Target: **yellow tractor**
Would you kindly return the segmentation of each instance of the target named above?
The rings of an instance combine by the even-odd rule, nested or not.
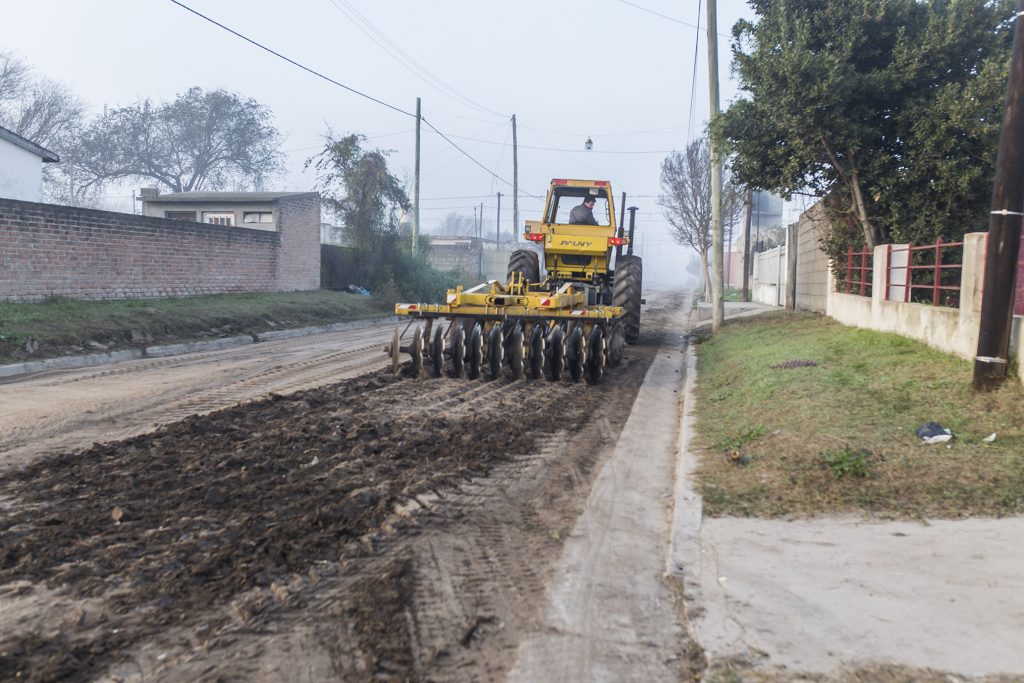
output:
[[[592,383],[599,382],[606,368],[620,363],[626,343],[635,343],[639,339],[642,278],[642,262],[639,256],[620,253],[633,236],[625,237],[623,227],[616,225],[612,193],[609,181],[554,179],[549,187],[542,220],[526,222],[525,240],[536,248],[515,250],[510,256],[505,284],[494,279],[466,290],[461,285],[449,290],[444,304],[398,303],[394,313],[423,321],[404,344],[397,328],[385,351],[391,356],[394,370],[398,371],[402,351],[412,356],[412,371],[417,375],[480,377],[485,370],[488,378],[499,379],[506,368],[513,379],[529,378],[560,380],[566,372],[575,383],[585,378]]]

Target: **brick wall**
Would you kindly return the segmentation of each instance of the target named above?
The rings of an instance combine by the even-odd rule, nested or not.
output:
[[[312,257],[307,246],[293,244],[289,241],[304,234],[293,221],[292,232],[277,233],[233,227],[207,225],[14,200],[0,199],[0,299],[31,302],[53,294],[85,299],[183,296],[229,292],[270,291],[317,288],[319,268],[319,199],[315,200],[317,216],[312,224]],[[314,209],[308,201],[287,211],[292,221]]]
[[[295,197],[286,197],[276,200],[278,211],[278,228],[281,238],[281,247],[277,287],[279,291],[296,291],[316,289],[320,287],[320,261],[321,257],[320,242],[321,210],[320,198],[318,194],[311,193]]]

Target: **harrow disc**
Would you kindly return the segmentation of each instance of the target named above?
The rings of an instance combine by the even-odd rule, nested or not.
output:
[[[502,363],[504,354],[502,328],[500,324],[493,324],[489,332],[487,359],[490,379],[495,380],[501,376]]]
[[[442,324],[438,321],[430,347],[430,354],[431,372],[433,377],[441,377],[443,372],[445,349],[445,341]]]
[[[389,355],[391,361],[392,373],[397,376],[399,372],[401,358],[400,355],[401,348],[400,343],[400,333],[397,325],[393,331],[392,340],[386,347],[386,351]]]
[[[588,350],[587,371],[587,377],[589,382],[596,385],[601,379],[603,375],[606,362],[606,346],[603,328],[596,324],[592,329],[587,341]]]
[[[476,323],[471,330],[468,341],[469,345],[467,351],[468,370],[467,375],[469,379],[476,379],[480,377],[481,366],[483,358],[483,332],[480,324]]]
[[[517,380],[522,378],[524,373],[524,361],[526,354],[526,348],[524,336],[522,328],[520,324],[516,323],[510,335],[509,346],[509,364],[513,379]]]
[[[529,343],[529,376],[533,379],[541,379],[543,375],[544,358],[546,349],[545,338],[545,332],[546,328],[541,324],[535,324],[531,332]]]
[[[572,328],[568,338],[567,361],[571,378],[573,382],[579,382],[583,377],[586,364],[586,345],[584,340],[582,327],[577,325]]]
[[[607,367],[613,367],[617,366],[621,363],[623,356],[626,342],[625,337],[625,329],[623,324],[620,320],[613,325],[607,339]]]
[[[424,349],[425,345],[423,331],[418,325],[414,332],[409,350],[412,357],[412,369],[414,377],[419,377],[423,371],[424,363]]]
[[[561,327],[554,327],[549,336],[547,342],[550,350],[548,371],[549,377],[552,381],[558,381],[561,379],[565,364],[566,348],[565,344],[564,333]]]
[[[458,322],[454,322],[452,329],[452,347],[450,352],[452,364],[451,371],[452,376],[459,379],[463,374],[466,355],[466,334],[464,326]]]

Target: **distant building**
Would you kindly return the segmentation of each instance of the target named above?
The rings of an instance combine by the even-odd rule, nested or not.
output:
[[[752,201],[750,237],[755,252],[764,248],[764,237],[768,234],[776,234],[782,225],[784,203],[781,198],[766,192],[753,192]],[[741,216],[738,224],[732,227],[731,234],[726,237],[731,237],[730,244],[725,245],[724,262],[724,279],[727,286],[738,288],[742,286],[744,245],[743,234],[743,224],[746,216]]]
[[[302,192],[186,192],[161,194],[154,188],[142,188],[140,195],[144,216],[272,231],[279,231],[282,207],[295,200],[319,198],[318,193]],[[321,224],[317,215],[317,228]]]
[[[60,162],[58,155],[0,126],[0,198],[4,198],[41,203],[42,197],[42,178],[43,164]]]

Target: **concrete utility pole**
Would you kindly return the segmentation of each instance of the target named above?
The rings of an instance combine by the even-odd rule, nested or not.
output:
[[[500,243],[500,229],[501,207],[501,201],[502,193],[497,191],[497,201],[496,224],[496,240],[495,238],[496,245]]]
[[[520,228],[518,202],[518,166],[517,143],[517,135],[516,116],[514,113],[511,118],[512,124],[513,154],[513,227],[512,231],[514,244],[518,245],[518,231]]]
[[[712,330],[718,332],[724,320],[723,285],[723,236],[721,196],[722,188],[722,172],[719,146],[713,136],[710,141],[711,157],[712,225]],[[707,0],[707,33],[708,39],[710,115],[712,120],[719,115],[719,92],[717,42],[717,0]]]
[[[1007,377],[1009,348],[1013,311],[1016,273],[1024,211],[1024,186],[1020,180],[1024,174],[1024,20],[1024,0],[1018,0],[1009,81],[996,164],[996,170],[990,218],[977,355],[975,359],[973,382],[975,390],[991,390],[1003,384]]]
[[[482,236],[483,222],[483,213],[484,205],[481,201],[479,212],[479,218],[477,235],[478,241],[478,277],[482,279],[483,271],[483,240]]]
[[[752,190],[748,187],[745,200],[746,206],[743,243],[744,247],[743,266],[743,291],[742,298],[744,302],[751,302],[749,286],[750,266],[750,259],[751,249],[750,245],[752,210]]]
[[[421,144],[421,99],[417,96],[416,103],[415,148],[415,168],[414,209],[411,252],[415,255],[417,251],[417,243],[420,230],[420,176]]]

